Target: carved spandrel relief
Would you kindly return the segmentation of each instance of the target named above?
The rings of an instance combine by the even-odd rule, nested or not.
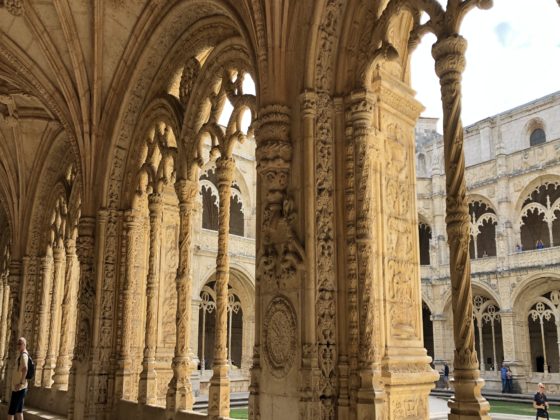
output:
[[[265,359],[267,363],[272,375],[277,378],[283,378],[288,374],[293,365],[296,353],[296,315],[291,305],[287,299],[281,296],[276,296],[269,304],[266,310],[263,326],[265,355]]]

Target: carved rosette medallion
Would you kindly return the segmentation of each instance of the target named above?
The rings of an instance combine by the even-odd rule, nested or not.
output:
[[[277,378],[282,378],[286,376],[290,370],[294,361],[296,350],[296,317],[291,305],[287,299],[281,296],[276,296],[269,304],[265,315],[263,329],[265,358],[273,376]]]

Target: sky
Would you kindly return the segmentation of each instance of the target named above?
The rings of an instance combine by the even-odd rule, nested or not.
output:
[[[460,33],[469,41],[466,55],[467,66],[463,76],[463,90],[462,119],[465,126],[560,90],[560,8],[556,0],[494,0],[494,7],[489,10],[474,9],[464,18]],[[434,70],[434,63],[431,53],[431,47],[435,40],[434,36],[426,35],[412,56],[411,68],[412,84],[417,93],[417,99],[426,107],[423,116],[440,118],[438,132],[442,130],[442,116],[439,83]],[[437,0],[444,4],[445,0]]]

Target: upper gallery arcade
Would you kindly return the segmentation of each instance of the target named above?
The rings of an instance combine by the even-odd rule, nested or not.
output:
[[[452,418],[488,418],[489,404],[482,398],[472,314],[469,245],[470,212],[466,200],[461,115],[461,82],[467,41],[460,34],[461,21],[470,9],[491,7],[490,0],[449,0],[444,8],[437,0],[114,0],[74,1],[5,0],[0,3],[0,211],[1,289],[0,346],[4,398],[8,395],[15,339],[24,335],[38,367],[28,402],[71,419],[179,419],[228,417],[235,370],[250,371],[249,418],[254,419],[388,419],[427,418],[429,392],[437,378],[423,345],[416,195],[414,127],[422,109],[410,86],[410,54],[427,31],[438,39],[432,49],[444,113],[444,166],[453,317],[455,394],[449,402]],[[207,374],[208,415],[192,413],[197,384]],[[192,320],[207,316],[209,301],[213,305],[207,329]],[[249,173],[256,164],[256,179]]]

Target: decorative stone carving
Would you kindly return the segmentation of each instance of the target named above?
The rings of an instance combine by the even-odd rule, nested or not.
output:
[[[276,296],[269,304],[266,310],[263,321],[263,346],[265,350],[264,355],[271,372],[276,378],[282,378],[286,376],[292,367],[296,353],[296,316],[288,300],[284,297],[280,296]]]

